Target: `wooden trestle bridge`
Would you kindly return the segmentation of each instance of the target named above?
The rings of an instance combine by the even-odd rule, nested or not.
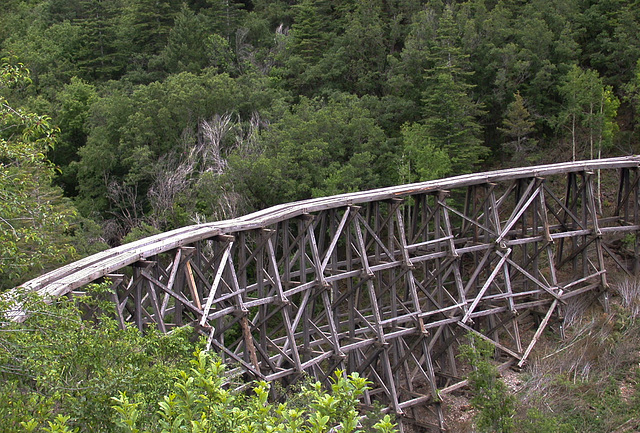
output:
[[[456,357],[458,344],[469,331],[494,344],[500,356],[522,366],[546,326],[557,320],[572,297],[589,295],[607,305],[607,267],[632,275],[640,269],[638,245],[640,189],[640,157],[635,156],[502,170],[283,204],[235,219],[181,228],[93,255],[25,283],[23,287],[49,297],[72,294],[86,284],[108,277],[112,283],[118,321],[121,326],[156,327],[164,332],[190,323],[207,336],[210,347],[253,378],[292,382],[307,374],[324,382],[336,368],[362,374],[374,383],[362,401],[367,406],[377,399],[409,423],[418,407],[432,411],[436,429],[444,429],[439,397],[465,384]],[[624,237],[635,241],[635,255],[619,256],[609,242]],[[598,197],[595,183],[599,175],[607,184],[608,197]]]

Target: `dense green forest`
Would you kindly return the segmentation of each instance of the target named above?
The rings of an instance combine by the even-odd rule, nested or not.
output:
[[[0,292],[70,260],[153,233],[189,224],[232,217],[275,204],[312,197],[430,179],[491,168],[640,152],[640,3],[630,0],[428,0],[2,0],[0,27]],[[42,307],[27,327],[0,330],[1,377],[0,417],[18,430],[65,431],[68,419],[52,422],[51,414],[69,414],[84,431],[106,431],[117,423],[127,432],[151,416],[176,375],[197,375],[199,358],[193,370],[185,367],[199,345],[182,334],[146,338],[120,331],[103,316],[94,327],[78,325],[83,312],[70,305]],[[119,395],[120,421],[114,418],[108,398],[138,389],[137,401]],[[613,406],[600,398],[590,404],[604,420]],[[38,427],[19,424],[31,415],[39,420]],[[164,353],[152,366],[143,360]],[[70,347],[87,347],[80,355]],[[202,380],[198,386],[219,386]]]
[[[2,139],[11,141],[21,129],[9,109],[46,119],[49,136],[35,151],[43,154],[38,174],[14,156],[2,156],[3,168],[29,174],[31,183],[40,175],[38,193],[23,183],[24,199],[0,223],[5,243],[0,277],[5,288],[60,262],[147,234],[197,222],[227,218],[278,203],[342,192],[430,179],[487,168],[637,152],[637,121],[640,108],[640,9],[637,2],[622,0],[451,1],[377,0],[232,1],[228,0],[5,0],[0,18],[0,54],[6,69],[24,68],[31,79],[7,81],[0,88],[3,105]],[[41,207],[46,198],[47,221],[23,222],[17,207]],[[45,244],[50,251],[30,259]],[[48,189],[45,178],[52,178],[54,187]]]

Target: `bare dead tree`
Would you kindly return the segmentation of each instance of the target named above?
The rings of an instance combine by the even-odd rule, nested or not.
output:
[[[200,138],[195,148],[196,157],[201,158],[202,166],[201,172],[205,172],[212,171],[218,175],[223,174],[228,166],[226,159],[224,157],[222,149],[222,142],[226,135],[231,131],[234,126],[231,114],[216,115],[209,121],[201,121],[199,125],[200,129]]]
[[[154,178],[154,181],[148,192],[148,197],[153,210],[154,220],[151,224],[157,228],[162,228],[167,222],[177,200],[180,194],[188,190],[193,182],[192,177],[196,164],[196,159],[190,158],[180,161],[176,154],[172,153],[162,158],[158,163]]]
[[[228,155],[233,152],[243,158],[258,156],[263,150],[259,142],[258,133],[263,124],[258,113],[254,112],[248,123],[241,122],[239,118],[233,123],[231,115],[215,116],[208,122],[204,121],[200,122],[201,136],[201,143],[198,151],[202,156],[202,165],[199,174],[210,173],[216,176],[222,176],[229,170]],[[211,220],[227,219],[237,217],[247,208],[247,201],[243,196],[235,191],[233,183],[221,183],[216,185],[219,194],[212,194],[216,201],[212,207],[212,214],[208,216]],[[230,133],[234,133],[234,138],[225,149],[223,145],[224,138]],[[197,215],[194,222],[203,221],[203,215]]]
[[[243,213],[246,206],[246,202],[245,198],[234,190],[222,188],[221,194],[217,196],[216,204],[213,208],[213,212],[210,217],[211,220],[223,220],[235,218]]]
[[[107,184],[107,197],[111,205],[111,209],[109,213],[114,216],[111,223],[116,223],[119,228],[118,230],[110,223],[110,231],[116,238],[110,239],[110,243],[116,243],[127,233],[133,228],[139,225],[142,220],[142,211],[139,199],[137,184],[129,185],[124,182],[116,181],[111,181],[104,179]],[[108,233],[105,229],[105,237]]]
[[[248,122],[241,122],[240,117],[234,118],[232,114],[226,113],[199,122],[197,133],[190,129],[185,129],[181,137],[181,144],[178,150],[161,158],[157,163],[152,185],[148,191],[147,197],[153,209],[153,213],[150,222],[155,228],[164,229],[175,211],[175,206],[180,196],[196,185],[201,189],[210,191],[209,215],[195,214],[191,219],[196,223],[212,220],[226,219],[236,217],[247,209],[247,203],[244,197],[235,191],[234,185],[221,179],[229,170],[228,156],[232,152],[243,157],[255,157],[263,151],[258,138],[259,129],[264,126],[258,113],[253,113]]]
[[[255,156],[260,155],[264,150],[259,141],[258,133],[259,133],[261,127],[265,127],[268,125],[260,119],[259,113],[253,112],[249,121],[249,123],[244,129],[240,123],[236,129],[235,143],[235,147],[240,155],[244,157]]]

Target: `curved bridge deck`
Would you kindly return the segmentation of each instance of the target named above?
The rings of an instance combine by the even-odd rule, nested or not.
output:
[[[438,396],[464,384],[456,362],[457,341],[466,333],[475,333],[495,345],[501,355],[522,366],[545,327],[562,315],[565,306],[574,296],[599,296],[607,306],[607,267],[614,266],[631,275],[640,269],[637,235],[635,239],[635,259],[617,255],[608,240],[639,232],[639,157],[625,157],[495,171],[284,204],[231,220],[181,228],[96,254],[24,283],[25,288],[53,297],[69,294],[90,282],[107,277],[113,282],[113,298],[121,327],[133,322],[140,330],[153,325],[163,331],[193,323],[222,357],[257,379],[293,381],[307,373],[324,382],[335,368],[361,372],[374,383],[363,399],[366,405],[378,399],[406,420],[415,419],[414,410],[428,403],[442,429],[443,423]],[[599,198],[595,180],[599,175],[613,194]]]

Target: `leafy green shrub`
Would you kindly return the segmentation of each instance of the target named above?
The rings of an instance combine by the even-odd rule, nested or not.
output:
[[[330,393],[325,393],[319,382],[302,387],[298,397],[311,403],[305,408],[297,405],[295,401],[276,404],[268,402],[270,385],[265,382],[258,382],[250,396],[224,389],[224,365],[207,352],[198,352],[189,371],[180,371],[173,392],[159,401],[158,422],[151,430],[140,429],[138,421],[143,414],[139,402],[134,402],[124,393],[114,398],[115,408],[119,415],[118,425],[127,433],[174,433],[183,432],[196,433],[257,432],[288,433],[292,432],[311,433],[326,432],[335,427],[342,432],[363,432],[359,427],[360,415],[356,409],[358,398],[366,389],[367,381],[356,373],[345,376],[342,371],[336,371]],[[383,419],[373,425],[374,431],[383,433],[396,431],[387,414]]]
[[[561,422],[557,417],[543,412],[535,408],[532,408],[527,411],[526,418],[522,420],[518,423],[518,431],[525,433],[571,433],[575,431],[569,424]]]
[[[59,129],[52,125],[50,118],[10,104],[4,95],[6,89],[18,86],[26,86],[31,83],[30,72],[22,63],[15,63],[14,59],[2,58],[0,62],[0,292],[49,267],[53,267],[73,257],[75,253],[66,233],[75,210],[62,196],[62,190],[49,185],[56,171],[44,154],[54,146]]]
[[[114,431],[111,397],[121,392],[136,396],[144,408],[148,408],[151,414],[156,407],[156,402],[171,389],[174,378],[182,366],[187,364],[197,346],[188,340],[192,332],[191,328],[179,329],[165,336],[151,329],[144,336],[135,328],[119,330],[115,321],[101,314],[91,322],[83,321],[88,312],[97,312],[106,310],[106,303],[87,302],[83,308],[74,301],[62,298],[48,304],[34,294],[23,294],[17,298],[29,315],[23,323],[7,321],[0,325],[0,432],[21,432],[27,428],[21,424],[28,420],[35,422],[31,431],[46,431],[55,428],[57,415],[69,417],[65,424],[82,432],[96,431],[103,432]],[[0,306],[0,317],[15,305],[4,301]],[[101,292],[109,286],[92,286],[90,290]],[[139,421],[146,425],[150,419],[143,417]]]

